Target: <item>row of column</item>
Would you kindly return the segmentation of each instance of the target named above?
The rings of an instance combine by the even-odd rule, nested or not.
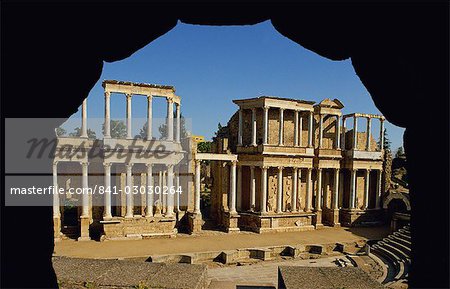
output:
[[[166,118],[167,132],[167,141],[174,141],[174,119],[173,104],[174,102],[172,98],[167,97],[167,114]],[[105,94],[105,117],[104,138],[111,138],[111,132],[110,123],[111,119],[110,112],[110,92],[106,91]],[[132,113],[131,104],[132,94],[126,94],[126,116],[127,138],[129,139],[133,138],[132,135]],[[152,106],[153,96],[148,94],[147,99],[147,122],[146,139],[151,141],[152,137]],[[181,118],[180,103],[175,103],[176,109],[176,126],[175,141],[180,143],[181,131]],[[83,103],[83,121],[84,125],[82,128],[86,126],[85,121],[85,100]]]
[[[336,118],[335,125],[335,137],[334,148],[336,149],[340,148],[340,116],[338,115],[332,115]],[[318,147],[321,148],[323,147],[323,125],[325,114],[320,114],[319,117],[319,137],[318,141],[319,141]]]
[[[303,130],[302,126],[303,122],[302,117],[299,110],[294,110],[294,126],[295,124],[294,133],[294,146],[303,147],[301,135],[298,134]],[[270,107],[264,105],[263,110],[263,144],[266,145],[268,144],[269,132],[269,111]],[[278,145],[283,146],[284,144],[284,108],[279,108],[279,136]],[[257,108],[252,108],[252,146],[257,146],[257,123],[256,116]],[[242,146],[243,142],[243,109],[240,107],[238,115],[238,145]],[[308,147],[312,147],[313,131],[313,112],[309,110],[308,119]]]
[[[178,192],[178,188],[180,184],[179,174],[175,175],[174,172],[174,165],[167,165],[167,177],[164,171],[159,171],[159,178],[158,185],[163,188],[163,184],[170,189],[174,184],[174,179],[175,181],[176,194],[167,193],[167,203],[165,207],[165,217],[172,217],[174,213],[174,201],[176,196],[176,212],[180,211],[180,196]],[[111,206],[111,167],[112,163],[104,163],[104,216],[103,214],[104,219],[112,218]],[[146,180],[146,217],[150,217],[154,215],[153,208],[155,200],[154,199],[154,189],[152,193],[148,188],[148,186],[154,186],[153,177],[153,164],[146,164],[147,169],[146,174],[147,179]],[[88,162],[80,162],[82,169],[82,188],[84,193],[82,195],[82,208],[81,217],[89,217],[89,198],[87,191],[89,187],[88,180]],[[125,218],[132,218],[134,210],[132,187],[133,189],[133,179],[132,170],[133,164],[131,163],[126,164],[126,186],[130,187],[130,193],[126,194],[126,213]],[[60,203],[59,194],[53,194],[53,217],[60,217]],[[58,162],[53,162],[53,182],[54,190],[58,191],[58,179],[57,166]],[[163,194],[159,194],[159,200],[162,206],[164,203]],[[164,179],[167,182],[164,184]]]
[[[262,214],[267,212],[267,197],[268,193],[267,178],[267,172],[269,167],[263,166],[261,169],[261,201],[260,206]],[[312,168],[306,168],[306,199],[304,211],[309,212],[313,211],[312,204],[313,189],[312,182]],[[299,187],[298,180],[301,179],[301,168],[293,168],[293,179],[291,212],[297,212],[297,202]],[[276,213],[282,213],[283,179],[283,173],[284,167],[277,167],[277,194]],[[334,169],[333,190],[331,205],[331,209],[339,209],[339,181],[340,169]],[[315,170],[317,174],[316,193],[316,198],[314,210],[319,212],[322,208],[322,167]],[[256,205],[256,189],[255,166],[250,166],[250,210],[254,212]],[[350,182],[349,209],[356,209],[356,176],[357,170],[350,170]],[[370,169],[365,169],[364,208],[369,208]],[[375,208],[380,209],[381,189],[381,171],[377,169],[377,182],[376,201]],[[242,177],[242,166],[238,171],[238,187],[239,195],[241,195]]]
[[[230,171],[229,178],[230,176],[229,185],[229,196],[227,205],[229,209],[230,214],[237,214],[236,207],[237,200],[236,195],[236,186],[237,180],[236,173],[237,161],[230,161]],[[201,161],[196,159],[195,164],[195,194],[194,199],[195,197],[194,208],[194,213],[201,214],[200,208],[201,180],[200,173],[201,175]]]
[[[358,116],[354,115],[353,118],[353,133],[352,148],[355,149],[357,148],[358,140]],[[371,130],[372,118],[370,117],[366,117],[367,121],[366,136],[366,145],[365,149],[366,151],[370,151],[370,143],[372,134]],[[381,151],[385,148],[383,147],[384,141],[384,120],[383,118],[379,118],[380,122],[379,142],[380,144],[379,151]],[[345,141],[346,121],[347,117],[343,117],[342,122],[343,131],[342,138],[342,149],[345,149]]]

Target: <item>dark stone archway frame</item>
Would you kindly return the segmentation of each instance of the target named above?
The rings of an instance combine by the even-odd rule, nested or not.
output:
[[[448,165],[448,3],[346,4],[306,3],[276,4],[269,2],[255,4],[250,2],[238,4],[181,4],[177,3],[151,4],[140,2],[129,5],[118,3],[107,5],[100,3],[94,4],[42,3],[38,4],[2,2],[2,65],[1,108],[3,117],[66,117],[74,113],[101,75],[103,61],[111,62],[125,58],[173,28],[178,21],[191,24],[212,25],[248,25],[270,20],[277,31],[306,48],[332,60],[341,60],[350,58],[357,74],[370,93],[376,105],[389,121],[406,129],[404,138],[411,183],[413,262],[410,281],[412,287],[448,287],[448,234],[449,230]],[[1,229],[2,287],[55,287],[56,283],[50,259],[53,246],[51,208],[22,208],[1,206]],[[430,258],[429,248],[439,248],[439,253]],[[430,230],[435,238],[424,238]],[[18,86],[25,93],[18,96]],[[4,118],[1,126],[4,133]]]

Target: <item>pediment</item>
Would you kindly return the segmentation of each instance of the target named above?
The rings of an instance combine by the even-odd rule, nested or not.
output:
[[[327,98],[323,100],[319,103],[320,108],[321,107],[325,107],[339,109],[341,109],[345,106],[342,103],[342,102],[337,99],[332,100],[328,98]]]

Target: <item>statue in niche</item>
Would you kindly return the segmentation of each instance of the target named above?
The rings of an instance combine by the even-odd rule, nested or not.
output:
[[[285,207],[285,211],[290,211],[292,210],[291,203],[291,198],[292,184],[292,180],[291,176],[288,176],[285,181],[284,184],[284,191],[285,203],[284,201]]]
[[[160,200],[156,200],[155,203],[155,214],[156,216],[160,216],[162,212],[162,205]]]
[[[272,212],[275,206],[276,201],[277,185],[277,181],[275,177],[276,176],[269,176],[268,194],[267,209],[268,212]]]

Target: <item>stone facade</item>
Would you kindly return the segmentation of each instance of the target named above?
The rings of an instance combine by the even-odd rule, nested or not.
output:
[[[371,225],[382,221],[380,202],[382,188],[383,148],[378,146],[372,132],[371,124],[374,119],[381,122],[380,131],[383,131],[383,116],[356,113],[342,116],[343,104],[338,100],[326,99],[317,104],[307,101],[264,96],[250,99],[234,100],[240,108],[231,118],[227,125],[228,136],[215,139],[214,154],[235,154],[238,158],[237,166],[236,199],[238,227],[243,230],[251,230],[259,233],[271,231],[298,231],[314,229],[324,225],[337,226]],[[228,166],[223,161],[213,161],[211,168],[214,182],[212,197],[211,216],[217,216],[217,221],[222,225],[226,224],[219,212],[227,209],[230,174]],[[366,119],[366,131],[358,132],[358,120],[362,118]],[[348,129],[346,125],[349,119],[353,120],[352,128]]]
[[[214,140],[210,153],[199,153],[194,137],[180,138],[180,98],[173,87],[116,81],[105,81],[105,122],[103,139],[90,140],[87,135],[87,117],[86,100],[82,104],[81,137],[59,137],[53,171],[54,187],[63,187],[65,192],[73,188],[92,189],[100,187],[116,189],[99,194],[54,195],[53,212],[55,240],[71,235],[79,240],[99,239],[144,238],[154,236],[172,236],[181,231],[199,233],[208,220],[226,232],[252,231],[260,233],[269,232],[313,230],[324,225],[337,226],[372,225],[382,220],[381,199],[383,188],[382,169],[386,170],[383,159],[383,147],[378,147],[371,129],[372,119],[381,121],[380,131],[384,130],[382,116],[358,113],[342,115],[343,104],[338,100],[326,99],[319,103],[307,101],[264,96],[250,99],[233,100],[240,108],[230,119],[223,133]],[[110,93],[125,93],[127,101],[127,136],[123,138],[111,138],[110,117]],[[141,139],[131,138],[131,99],[134,94],[147,96],[147,119],[146,136]],[[152,98],[158,96],[167,99],[166,136],[157,141],[152,135]],[[201,167],[205,160],[209,165],[211,193],[209,219],[205,221],[201,209]],[[181,188],[181,192],[163,195],[151,193],[149,186]],[[366,132],[359,132],[358,119],[366,119]],[[155,155],[155,147],[163,147],[167,154],[162,157]],[[125,193],[133,187],[139,188],[139,194]],[[353,119],[352,129],[347,128],[348,119]],[[125,154],[128,158],[122,159],[119,154]],[[97,154],[85,154],[97,150]]]

